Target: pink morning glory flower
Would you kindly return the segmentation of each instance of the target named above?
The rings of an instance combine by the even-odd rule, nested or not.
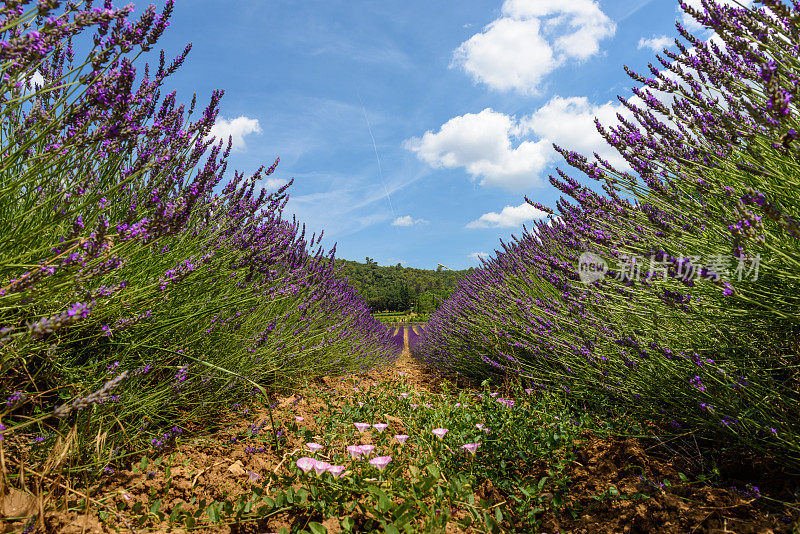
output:
[[[322,461],[316,461],[315,466],[314,464],[314,469],[317,475],[321,475],[327,471],[331,466],[329,463]]]
[[[482,430],[483,429],[485,425],[482,423],[477,423],[475,426],[480,430]]]
[[[493,392],[495,393],[490,393],[490,396],[492,397],[496,397],[500,394],[497,392]]]
[[[429,409],[432,408],[432,404],[431,404],[425,403],[427,404],[422,405]]]
[[[410,395],[410,393],[404,392],[399,395],[399,397],[406,398]]]
[[[398,372],[398,375],[402,376],[406,376],[408,374],[405,372]]]
[[[524,388],[525,393],[529,394],[533,393],[534,389],[530,388],[526,388],[525,390]]]
[[[376,457],[369,461],[369,463],[377,468],[382,471],[385,469],[389,462],[391,462],[392,458],[388,456],[384,456],[382,457]]]
[[[333,465],[328,468],[327,472],[333,476],[335,478],[341,478],[346,468],[343,466],[337,466]]]
[[[416,409],[418,406],[418,404],[413,404],[413,403],[409,405],[413,408],[411,409]]]
[[[374,424],[372,425],[378,432],[382,432],[390,425],[383,423],[379,423],[378,424]]]
[[[365,403],[364,402],[358,401],[359,406],[362,407],[363,407]]]
[[[315,468],[316,462],[313,458],[303,457],[298,459],[296,463],[297,467],[305,473],[307,473]]]
[[[362,451],[361,447],[356,445],[352,445],[347,447],[348,452],[353,459],[358,458],[362,455],[364,451]]]
[[[260,476],[259,474],[252,471],[249,471],[249,479],[252,481],[254,481],[260,478]]]
[[[354,423],[354,425],[358,430],[361,434],[362,433],[369,428],[370,428],[371,425],[367,423]]]
[[[456,407],[460,407],[461,405],[461,403],[457,403],[453,406]]]
[[[432,433],[435,435],[441,440],[444,436],[449,430],[444,428],[437,428],[432,430]]]
[[[314,453],[324,448],[323,446],[317,443],[310,442],[305,444],[308,449],[313,453]]]
[[[396,435],[394,436],[400,444],[404,444],[408,438],[410,436],[406,435]]]
[[[369,455],[375,448],[375,445],[361,445],[360,448],[363,454]]]
[[[466,450],[470,453],[474,455],[476,451],[481,444],[482,443],[479,442],[475,443],[469,443],[461,446],[461,448]]]
[[[300,416],[296,416],[295,419],[296,422],[300,422],[304,421],[304,418]]]

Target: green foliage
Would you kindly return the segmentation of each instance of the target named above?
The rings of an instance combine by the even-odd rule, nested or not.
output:
[[[380,266],[370,258],[366,258],[365,263],[338,259],[334,263],[341,273],[365,300],[373,312],[402,312],[429,313],[435,311],[451,294],[459,278],[473,270],[452,271],[447,269],[432,270],[403,267],[399,264],[392,266]]]

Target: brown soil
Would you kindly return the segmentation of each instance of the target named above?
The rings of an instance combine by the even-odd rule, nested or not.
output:
[[[540,516],[543,532],[609,533],[632,532],[740,534],[749,533],[789,533],[800,524],[799,508],[784,507],[779,513],[767,505],[769,498],[792,502],[800,502],[800,481],[772,468],[758,467],[740,477],[742,470],[729,473],[727,487],[716,487],[703,483],[680,483],[662,487],[662,480],[680,481],[679,470],[691,476],[678,459],[645,448],[639,439],[600,439],[588,434],[577,445],[577,459],[568,468],[570,483],[562,495],[566,506],[583,511],[575,520],[567,513]],[[142,472],[119,470],[108,476],[92,489],[91,497],[103,501],[112,511],[120,504],[131,505],[138,501],[149,507],[151,491],[168,495],[160,508],[167,510],[194,497],[209,501],[248,492],[252,479],[258,480],[270,472],[277,472],[288,463],[288,458],[303,448],[303,443],[290,433],[284,446],[285,454],[278,455],[264,442],[244,435],[254,425],[262,425],[267,435],[270,428],[268,411],[237,417],[226,430],[211,438],[193,440],[175,447],[169,474],[165,465],[150,465]],[[400,377],[417,391],[438,393],[442,379],[425,372],[410,356],[407,348],[394,366],[345,377],[322,377],[297,394],[278,398],[273,414],[276,427],[288,427],[298,416],[313,431],[318,429],[314,419],[328,408],[323,393],[333,393],[333,404],[345,402],[356,387],[366,392],[380,382]],[[47,512],[37,531],[77,534],[108,532],[93,506],[87,514],[76,512]],[[248,533],[276,532],[283,526],[290,527],[302,519],[283,514],[258,522],[196,530],[191,532]],[[6,513],[36,507],[35,498],[13,491],[0,500],[0,509]],[[475,498],[498,503],[507,499],[489,480],[476,489]],[[0,532],[21,531],[25,523],[0,521]],[[402,419],[385,414],[392,431],[400,434],[404,428]],[[760,486],[762,498],[742,493],[731,486],[744,490],[748,484]],[[180,528],[170,528],[166,525],[137,532],[185,532]],[[338,521],[332,518],[323,523],[332,532],[339,532]],[[123,529],[128,520],[121,516],[116,520],[107,519]],[[530,474],[546,477],[548,466],[542,462],[540,472]],[[518,526],[517,532],[531,532],[531,526]],[[609,497],[601,501],[595,497],[605,493]],[[446,532],[460,532],[453,525]],[[610,494],[610,488],[615,488],[617,496]]]

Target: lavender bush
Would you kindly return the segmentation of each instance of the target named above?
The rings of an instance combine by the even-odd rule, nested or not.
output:
[[[195,121],[196,97],[188,106],[178,103],[176,92],[162,93],[164,82],[185,60],[189,47],[171,62],[161,53],[158,65],[135,66],[138,57],[150,50],[169,24],[172,2],[159,14],[152,5],[138,20],[131,20],[132,7],[116,8],[108,0],[99,8],[87,2],[5,0],[0,7],[0,102],[3,118],[0,136],[0,386],[5,402],[0,412],[3,445],[13,454],[28,450],[28,466],[47,456],[60,431],[77,428],[74,449],[91,469],[101,468],[121,455],[147,447],[163,447],[185,431],[211,429],[238,403],[264,392],[264,386],[288,387],[295,378],[371,368],[396,358],[390,335],[370,314],[364,302],[333,270],[334,251],[323,250],[320,236],[307,237],[303,226],[282,216],[289,184],[272,194],[258,189],[259,180],[273,173],[278,162],[247,177],[237,172],[224,183],[231,143],[209,137],[223,92],[216,92]],[[77,62],[75,50],[90,50],[86,59]]]
[[[596,154],[593,160],[557,146],[567,163],[600,184],[601,193],[560,171],[550,182],[564,193],[555,211],[528,200],[532,204],[557,216],[515,237],[459,286],[455,294],[431,320],[413,353],[428,364],[475,378],[497,375],[518,377],[538,388],[554,389],[596,408],[612,404],[629,407],[646,424],[658,422],[662,432],[691,433],[716,446],[734,446],[773,453],[788,463],[800,466],[800,362],[797,358],[800,258],[799,197],[795,182],[800,170],[797,104],[800,70],[800,3],[762,0],[758,9],[721,6],[704,1],[702,13],[682,4],[683,9],[717,35],[709,42],[700,41],[678,24],[678,30],[691,48],[676,40],[680,53],[658,56],[663,71],[650,64],[652,78],[625,69],[642,86],[634,90],[640,104],[619,98],[634,116],[613,127],[596,126],[625,159],[635,173],[620,171]],[[587,284],[579,278],[579,265],[587,252],[606,261],[609,269],[599,280]]]

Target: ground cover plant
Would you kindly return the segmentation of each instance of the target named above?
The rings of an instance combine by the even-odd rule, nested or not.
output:
[[[755,9],[704,2],[700,12],[682,4],[684,10],[717,35],[708,42],[699,40],[678,24],[680,54],[665,50],[650,78],[627,70],[639,86],[632,101],[619,97],[633,118],[620,117],[619,126],[596,126],[625,159],[634,173],[618,170],[595,154],[594,160],[557,146],[567,163],[598,183],[592,189],[561,170],[549,180],[564,193],[555,211],[528,201],[553,215],[550,221],[536,223],[460,283],[453,297],[432,317],[414,353],[427,364],[479,380],[489,376],[512,376],[526,380],[529,387],[558,390],[583,399],[593,409],[626,405],[642,424],[654,424],[659,435],[683,435],[698,439],[707,450],[732,448],[767,453],[783,464],[800,468],[800,368],[797,356],[798,308],[798,174],[800,159],[798,108],[800,4],[765,0]]]
[[[0,492],[27,490],[46,501],[43,492],[68,493],[133,454],[166,448],[180,435],[213,430],[236,406],[267,402],[265,387],[278,388],[299,376],[363,371],[396,358],[390,335],[333,267],[333,252],[320,247],[321,236],[305,236],[305,227],[282,216],[288,185],[269,195],[257,187],[258,180],[273,173],[278,161],[248,177],[238,172],[225,179],[231,141],[208,138],[223,92],[217,92],[195,120],[196,97],[181,105],[175,92],[165,93],[165,80],[183,64],[190,47],[169,62],[163,53],[154,65],[141,62],[167,27],[174,3],[168,2],[160,14],[151,5],[138,20],[131,20],[132,7],[93,6],[92,2],[6,1],[0,4],[0,103],[3,120],[0,129],[0,365],[0,464]]]
[[[717,488],[710,484],[721,479],[700,477],[652,453],[638,439],[623,436],[638,431],[633,420],[620,411],[615,418],[595,418],[561,391],[546,393],[508,383],[499,389],[461,387],[425,374],[406,351],[396,364],[360,374],[314,380],[292,394],[276,398],[275,420],[282,433],[276,445],[269,434],[268,415],[263,409],[243,414],[212,438],[182,439],[168,450],[153,451],[101,477],[93,494],[108,507],[92,506],[87,510],[77,496],[64,513],[47,515],[50,530],[98,532],[104,531],[291,532],[619,532],[629,529],[640,532],[747,531],[770,528],[775,532],[790,532],[794,511],[770,501],[784,496],[772,472]]]

